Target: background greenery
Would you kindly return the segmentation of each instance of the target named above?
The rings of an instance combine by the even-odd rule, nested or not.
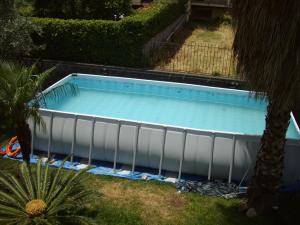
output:
[[[53,18],[74,19],[111,19],[113,20],[118,18],[122,15],[126,16],[132,13],[132,0],[35,0],[34,5],[34,15],[38,17],[49,17]]]
[[[19,14],[15,12],[14,7],[14,0],[1,0],[0,3],[0,60],[15,57],[25,56],[29,54],[31,50],[37,47],[36,45],[35,47],[31,38],[31,34],[34,32],[38,34],[40,30],[28,19],[19,15]]]
[[[32,18],[33,23],[42,29],[42,35],[35,35],[34,39],[36,44],[45,46],[45,48],[33,52],[33,56],[49,59],[54,59],[71,61],[90,62],[115,65],[121,65],[132,66],[141,65],[145,63],[142,56],[142,50],[145,44],[156,34],[161,31],[175,19],[184,12],[184,6],[185,0],[156,0],[147,7],[140,11],[119,21],[103,20],[77,20],[71,19],[67,20],[54,18]]]

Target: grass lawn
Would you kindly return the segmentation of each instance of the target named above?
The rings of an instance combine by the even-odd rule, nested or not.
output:
[[[191,20],[183,29],[174,36],[172,40],[175,42],[182,42],[185,44],[191,44],[195,43],[200,44],[210,44],[222,46],[226,47],[231,48],[233,42],[234,34],[231,26],[225,23],[218,23],[213,21],[203,20]]]
[[[278,212],[278,214],[266,217],[260,217],[249,219],[237,210],[241,200],[228,200],[220,198],[206,197],[194,193],[180,194],[177,193],[175,187],[171,184],[149,181],[134,181],[104,176],[88,174],[88,182],[86,185],[99,191],[102,197],[90,203],[89,208],[85,213],[89,215],[96,220],[98,224],[107,224],[132,225],[139,224],[156,225],[179,224],[194,225],[252,225],[295,224],[293,219],[297,217],[300,206],[294,198],[286,202],[289,208]],[[5,159],[0,159],[0,170],[5,173],[10,172],[16,172],[18,162]]]
[[[184,72],[200,74],[210,74],[216,76],[221,76],[232,77],[235,72],[235,67],[232,58],[231,59],[232,53],[231,48],[234,36],[231,26],[225,23],[220,23],[204,20],[200,20],[198,21],[191,21],[181,30],[175,34],[171,41],[179,44],[166,44],[164,48],[155,56],[154,62],[156,63],[155,68],[160,69],[178,72]]]

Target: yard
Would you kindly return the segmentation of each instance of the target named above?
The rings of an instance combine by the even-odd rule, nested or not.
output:
[[[143,225],[192,224],[205,225],[291,225],[299,221],[300,199],[300,192],[289,194],[278,193],[283,172],[289,175],[300,171],[294,156],[291,173],[286,170],[288,164],[283,164],[284,152],[291,110],[298,98],[297,91],[299,87],[299,61],[295,60],[295,52],[300,52],[299,45],[300,4],[295,1],[286,1],[286,7],[280,7],[279,3],[274,3],[274,7],[256,7],[250,4],[246,7],[240,7],[238,28],[236,35],[238,41],[236,47],[239,63],[239,68],[243,68],[251,91],[264,95],[268,101],[265,129],[257,156],[256,172],[251,184],[253,192],[249,192],[247,208],[255,209],[258,215],[250,218],[238,209],[247,199],[229,199],[203,196],[196,193],[179,193],[173,184],[163,182],[142,180],[136,181],[106,176],[88,174],[79,174],[87,178],[83,184],[76,182],[76,174],[60,170],[55,176],[46,172],[57,170],[54,168],[44,170],[32,164],[30,171],[24,164],[20,172],[18,161],[0,158],[1,193],[0,198],[0,224],[7,224],[2,221],[21,219],[18,224],[39,224],[46,217],[66,217],[76,222],[82,214],[95,220],[96,224]],[[231,49],[233,34],[227,20],[221,21],[192,21],[176,34],[169,43],[159,43],[160,51],[150,51],[153,61],[144,63],[143,47],[153,36],[162,30],[179,15],[184,12],[183,0],[174,1],[158,0],[149,6],[134,13],[116,15],[111,13],[105,17],[98,18],[103,13],[96,13],[94,18],[88,9],[85,19],[79,11],[65,18],[65,10],[57,17],[52,17],[42,11],[28,20],[15,13],[14,3],[9,5],[8,10],[2,10],[1,25],[3,36],[0,40],[1,75],[0,84],[0,147],[5,145],[11,136],[17,135],[22,151],[23,159],[29,161],[31,145],[31,131],[28,124],[29,119],[39,123],[38,109],[41,105],[38,100],[45,95],[37,95],[52,73],[41,73],[37,76],[35,69],[22,67],[15,62],[4,62],[8,59],[20,59],[24,56],[60,60],[132,67],[147,66],[163,70],[234,78],[236,68]],[[188,127],[183,131],[183,147],[180,152],[179,177],[185,160]],[[214,166],[214,148],[217,128],[210,132],[211,140],[209,174]],[[140,124],[135,127],[132,168],[134,168],[139,141]],[[230,168],[230,178],[235,160],[236,137],[241,133],[230,133],[233,141]],[[60,86],[55,86],[53,94],[58,98],[68,93],[66,87],[71,84],[67,82]],[[80,204],[90,188],[100,194],[85,204]],[[77,113],[74,119],[72,142],[72,154],[78,133]],[[117,121],[118,125],[114,162],[116,163],[120,140],[121,121]],[[95,134],[95,117],[89,142],[89,158],[91,156]],[[53,126],[53,112],[50,119],[48,149],[55,148],[51,145]],[[160,163],[161,168],[165,151],[167,128],[164,128],[164,139]],[[176,107],[169,107],[173,110],[170,118],[177,122]],[[223,122],[227,122],[223,109],[217,110]],[[23,15],[31,15],[32,7],[23,9]],[[185,94],[180,90],[176,90],[174,97]],[[202,121],[207,120],[208,109],[203,117],[198,116]],[[85,206],[85,210],[75,211],[76,206]],[[36,34],[36,44],[31,38],[33,30]],[[176,142],[170,148],[172,158]],[[15,174],[15,178],[8,178],[7,173]],[[209,90],[212,96],[223,97]],[[228,124],[235,125],[245,120],[239,119],[236,124],[231,122]],[[262,27],[257,21],[267,21]],[[222,154],[226,146],[220,145]],[[274,207],[273,201],[278,203],[279,208]],[[279,16],[283,18],[282,23],[278,23]],[[233,112],[229,114],[233,118],[237,115]],[[213,116],[213,122],[217,121],[217,116]],[[35,30],[35,26],[39,27],[40,33]],[[11,145],[6,154],[13,150]],[[55,135],[62,136],[54,130]],[[269,34],[273,32],[271,40]],[[84,128],[80,132],[85,133]]]
[[[226,22],[220,22],[208,20],[191,20],[184,28],[173,37],[172,41],[181,43],[186,44],[209,44],[222,46],[230,48],[232,44],[234,36],[233,31],[230,25]]]
[[[231,26],[226,22],[222,22],[203,20],[192,20],[187,24],[178,32],[174,35],[170,43],[166,43],[158,55],[154,54],[155,62],[158,62],[155,69],[167,70],[177,72],[185,72],[199,74],[206,74],[218,76],[232,77],[235,73],[235,66],[233,61],[231,48],[234,35]]]
[[[148,181],[134,181],[110,177],[89,174],[88,182],[86,185],[99,191],[101,197],[90,203],[89,210],[85,213],[96,220],[98,224],[124,224],[132,225],[136,224],[161,225],[165,224],[212,225],[255,225],[294,224],[294,218],[297,218],[297,212],[300,208],[294,197],[286,202],[289,204],[276,214],[265,218],[259,217],[250,219],[238,211],[238,207],[242,200],[237,199],[233,200],[228,200],[220,198],[205,197],[194,193],[181,194],[177,193],[175,187],[171,184]],[[6,159],[0,159],[0,170],[4,173],[16,173],[18,162]]]

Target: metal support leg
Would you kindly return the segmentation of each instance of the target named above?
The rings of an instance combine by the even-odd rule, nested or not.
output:
[[[91,165],[91,157],[93,148],[94,140],[94,135],[95,123],[96,119],[94,118],[92,122],[91,133],[90,144],[89,149],[88,164],[89,165]]]
[[[227,0],[227,6],[229,9],[230,5],[231,0]]]
[[[211,151],[209,164],[208,175],[208,180],[211,180],[211,177],[213,162],[214,146],[215,144],[215,134],[212,134]]]
[[[161,154],[160,159],[159,167],[159,171],[158,176],[161,176],[162,169],[162,165],[164,156],[166,141],[167,128],[164,128],[163,138],[163,142]]]
[[[136,155],[138,150],[138,141],[139,137],[140,125],[138,124],[136,128],[136,130],[135,135],[136,133],[135,139],[135,143],[133,151],[133,157],[132,168],[132,172],[134,172],[135,168],[136,159]]]
[[[33,155],[34,151],[34,144],[36,129],[36,122],[37,121],[33,120],[33,130],[31,138],[31,157]]]
[[[235,154],[236,144],[236,135],[233,135],[233,141],[232,152],[232,156],[231,158],[229,172],[228,183],[231,183],[232,178],[232,174],[234,163]]]
[[[119,121],[118,121],[117,133],[116,136],[115,145],[114,160],[113,168],[114,172],[116,168],[117,155],[119,147],[120,130],[121,126],[121,122]]]
[[[53,119],[53,113],[51,113],[50,125],[49,130],[48,145],[47,154],[48,160],[50,157],[50,153],[52,141],[52,135]]]
[[[185,150],[186,146],[186,142],[187,132],[186,130],[184,131],[183,144],[182,153],[180,161],[178,176],[178,178],[176,179],[180,180],[181,178],[182,168],[184,157]]]
[[[73,132],[72,144],[71,149],[71,162],[73,162],[74,156],[74,150],[76,139],[76,131],[78,116],[76,115],[74,119]]]

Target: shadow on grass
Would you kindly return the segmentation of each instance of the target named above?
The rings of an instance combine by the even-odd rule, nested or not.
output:
[[[223,221],[223,224],[234,225],[275,225],[266,217],[258,216],[254,218],[248,218],[245,214],[244,212],[240,212],[238,208],[239,208],[239,205],[228,205],[224,204],[216,203],[216,207],[217,211],[221,214],[220,217]]]
[[[274,217],[274,225],[283,225],[281,224],[288,225],[293,225],[298,223],[294,221],[299,221],[300,203],[300,192],[297,193],[283,194],[280,197],[280,207],[278,211]]]
[[[171,61],[179,51],[181,49],[187,38],[191,36],[194,29],[191,29],[189,24],[186,25],[175,33],[172,39],[170,39],[170,42],[166,42],[160,43],[158,49],[155,45],[158,43],[155,43],[152,49],[148,58],[149,61],[150,59],[150,68],[154,68],[160,65],[164,65],[170,63]]]
[[[260,216],[253,218],[249,218],[243,213],[238,211],[238,205],[226,205],[218,203],[217,202],[216,206],[219,212],[222,213],[222,217],[224,218],[224,224],[238,225],[242,224],[257,225],[295,225],[299,219],[300,205],[300,193],[293,194],[284,194],[280,196],[280,206],[279,210],[274,211],[271,213],[266,215]]]

